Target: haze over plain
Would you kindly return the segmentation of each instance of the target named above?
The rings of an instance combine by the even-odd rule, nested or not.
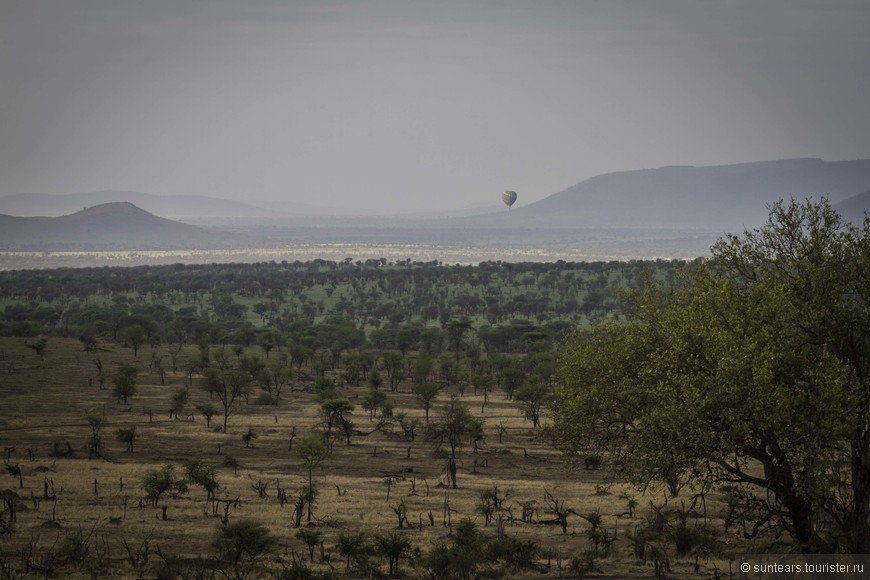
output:
[[[495,204],[503,189],[517,190],[521,207],[601,173],[668,165],[711,165],[800,157],[820,157],[830,161],[870,157],[870,117],[866,113],[866,95],[870,93],[870,3],[846,1],[711,2],[691,0],[580,2],[283,2],[262,0],[247,2],[182,0],[169,2],[12,0],[0,4],[0,155],[1,195],[29,192],[60,193],[117,189],[163,194],[207,195],[229,199],[361,209],[374,215]]]

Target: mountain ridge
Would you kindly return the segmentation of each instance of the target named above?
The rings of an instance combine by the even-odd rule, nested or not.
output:
[[[835,205],[870,188],[870,159],[828,162],[815,157],[711,166],[667,166],[651,169],[640,169],[597,175],[533,203],[497,214],[482,215],[454,220],[468,227],[493,227],[525,225],[529,227],[675,227],[719,230],[760,225],[767,218],[767,207],[779,199],[819,199],[825,196]]]

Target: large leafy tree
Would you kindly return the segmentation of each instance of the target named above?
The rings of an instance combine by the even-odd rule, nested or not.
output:
[[[713,245],[711,260],[690,266],[676,285],[666,290],[651,283],[634,297],[633,322],[599,327],[591,336],[572,339],[562,361],[566,386],[554,403],[551,433],[558,446],[571,455],[602,454],[609,458],[616,477],[643,486],[664,482],[674,495],[682,488],[703,489],[726,485],[737,491],[746,535],[787,532],[804,552],[838,551],[869,552],[868,505],[870,501],[870,312],[870,221],[860,229],[844,224],[828,203],[792,203],[774,205],[767,225],[739,236],[728,236]]]

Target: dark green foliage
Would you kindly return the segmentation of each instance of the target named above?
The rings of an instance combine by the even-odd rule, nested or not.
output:
[[[458,488],[457,481],[457,458],[459,449],[464,446],[469,436],[473,437],[475,433],[482,436],[482,420],[475,419],[470,413],[466,405],[462,403],[454,395],[443,408],[438,421],[433,430],[435,436],[448,447],[448,473],[452,488]]]
[[[126,451],[132,453],[134,444],[137,438],[135,426],[128,428],[121,428],[116,431],[116,437],[118,441],[126,445]]]
[[[376,552],[388,560],[389,576],[399,575],[399,562],[411,551],[412,545],[411,540],[405,535],[398,532],[389,532],[391,533],[375,536],[374,541]]]
[[[277,542],[277,538],[261,523],[248,519],[243,519],[229,522],[218,529],[212,542],[212,546],[219,558],[231,566],[236,578],[245,578],[256,563],[270,553]]]
[[[214,362],[204,372],[204,379],[202,387],[211,396],[217,398],[223,412],[223,421],[222,430],[226,433],[229,416],[236,410],[242,399],[249,394],[252,386],[251,374],[244,369],[244,364],[239,360],[233,361],[224,350],[220,350],[215,356]]]
[[[519,387],[514,393],[514,398],[522,409],[526,418],[532,422],[535,428],[539,427],[542,409],[551,396],[551,389],[541,383],[534,382]]]
[[[86,420],[91,431],[91,435],[88,444],[88,449],[89,459],[93,459],[93,457],[101,457],[103,453],[102,431],[107,423],[105,416],[93,414],[87,416]]]
[[[164,493],[172,491],[184,492],[187,489],[185,481],[176,477],[174,465],[165,465],[160,468],[147,472],[142,479],[142,486],[151,500],[153,506],[157,507],[160,498]]]
[[[374,547],[369,541],[368,535],[364,532],[358,532],[354,533],[346,532],[341,532],[338,537],[337,542],[337,547],[339,554],[345,558],[347,571],[355,570],[362,573],[366,571],[370,568],[370,559],[374,554]]]
[[[197,406],[197,410],[204,416],[207,422],[207,427],[210,427],[210,422],[213,416],[219,412],[213,405],[209,403],[205,403]]]
[[[120,366],[113,379],[114,388],[113,393],[126,405],[129,398],[136,394],[138,385],[138,369],[133,366],[124,364]]]
[[[186,476],[188,481],[203,488],[207,494],[207,499],[212,499],[215,493],[220,487],[216,477],[217,471],[216,467],[207,463],[202,458],[190,458],[184,461],[184,465]]]
[[[242,439],[245,444],[245,448],[250,448],[252,441],[258,438],[257,433],[252,429],[254,428],[249,428],[247,432],[242,435]]]
[[[803,552],[869,552],[870,548],[870,428],[870,384],[866,370],[870,365],[870,278],[870,221],[861,229],[845,226],[828,203],[792,203],[775,205],[765,227],[721,240],[713,247],[711,263],[686,269],[676,287],[663,287],[652,280],[633,299],[633,319],[630,324],[601,326],[591,337],[573,339],[563,359],[567,385],[556,401],[552,439],[571,456],[606,454],[617,478],[640,486],[661,485],[674,495],[690,484],[697,489],[730,482],[738,498],[729,517],[745,523],[750,536],[768,533],[771,540],[786,533]],[[683,527],[673,539],[683,551],[697,542],[692,529]]]
[[[190,398],[190,390],[187,388],[181,388],[176,390],[171,399],[170,416],[179,417]]]
[[[488,542],[486,548],[486,558],[491,561],[495,562],[499,561],[504,563],[509,569],[514,570],[530,569],[534,567],[537,559],[541,553],[540,546],[534,540],[520,540],[514,537],[506,537],[493,539]]]
[[[322,531],[310,528],[302,528],[296,532],[296,537],[301,539],[305,544],[309,552],[309,558],[312,563],[314,560],[314,553],[323,535]]]
[[[330,442],[326,439],[318,435],[307,435],[299,438],[294,445],[292,452],[293,456],[301,461],[303,467],[308,473],[308,483],[307,490],[304,496],[307,507],[307,521],[311,523],[312,517],[312,508],[315,496],[315,489],[313,479],[313,471],[317,468],[326,460],[332,456],[332,448]]]
[[[44,359],[45,352],[47,345],[47,339],[43,337],[44,338],[39,338],[36,342],[32,343],[25,341],[25,344],[37,354],[41,358],[39,359]]]

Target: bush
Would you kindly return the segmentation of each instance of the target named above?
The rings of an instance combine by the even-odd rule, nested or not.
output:
[[[539,544],[532,540],[520,540],[516,538],[506,537],[491,540],[488,544],[486,550],[487,558],[492,561],[503,561],[509,568],[517,570],[533,568],[536,560],[540,554],[541,550]]]

